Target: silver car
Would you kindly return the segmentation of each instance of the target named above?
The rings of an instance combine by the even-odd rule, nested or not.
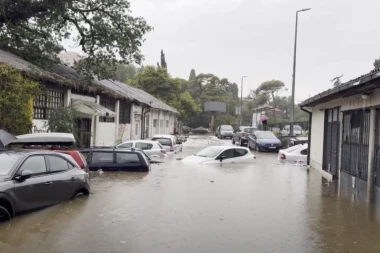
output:
[[[248,142],[248,135],[255,131],[259,130],[258,129],[253,127],[247,126],[240,126],[235,132],[233,135],[232,140],[232,144],[238,143],[241,146],[246,145]]]
[[[182,151],[182,141],[178,140],[176,136],[172,135],[162,135],[158,134],[153,136],[152,141],[158,141],[166,150],[168,154],[175,154]]]
[[[116,148],[137,148],[142,150],[152,159],[158,159],[162,160],[166,158],[167,156],[167,152],[165,148],[157,141],[143,140],[130,140],[132,141],[127,141],[117,145]]]

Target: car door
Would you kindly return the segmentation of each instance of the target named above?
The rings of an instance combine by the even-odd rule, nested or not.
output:
[[[49,173],[52,175],[53,179],[52,191],[56,197],[54,202],[59,203],[71,199],[72,196],[77,187],[80,180],[76,174],[74,170],[75,166],[62,157],[51,155],[46,155],[45,157],[48,165]]]
[[[232,160],[230,159],[234,158],[234,148],[229,148],[231,149],[227,149],[220,154],[218,156],[215,161],[223,164],[227,164],[232,163]],[[224,156],[223,160],[220,160],[222,156],[223,158]]]
[[[115,165],[114,167],[116,171],[143,171],[146,169],[143,163],[140,159],[140,157],[137,153],[131,152],[116,152],[115,154],[116,158]]]
[[[32,155],[27,158],[22,164],[18,170],[16,176],[21,174],[22,171],[27,170],[33,172],[30,178],[23,180],[13,180],[14,184],[15,204],[15,209],[19,212],[36,209],[54,204],[54,192],[52,191],[53,187],[53,177],[48,173],[45,159],[44,155]]]
[[[89,160],[90,162],[88,163],[90,171],[96,171],[101,170],[106,171],[110,171],[114,170],[114,164],[115,166],[114,159],[114,153],[111,149],[111,151],[92,151],[90,158],[89,156]]]

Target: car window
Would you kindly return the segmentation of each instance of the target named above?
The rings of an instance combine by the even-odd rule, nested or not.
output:
[[[113,163],[113,152],[93,152],[92,157],[92,163]]]
[[[34,174],[42,174],[47,172],[45,160],[44,156],[40,155],[36,156],[32,156],[26,159],[26,160],[22,165],[20,169],[20,172],[25,170],[29,170],[30,171]]]
[[[233,158],[235,155],[234,149],[229,149],[227,150],[226,150],[222,153],[219,155],[219,157],[224,156],[225,158],[226,159]]]
[[[136,153],[132,153],[122,152],[124,153],[119,152],[121,153],[116,153],[116,163],[139,163],[140,161],[139,157]]]
[[[52,156],[48,155],[50,156],[46,156],[47,161],[49,165],[50,171],[51,172],[60,172],[65,171],[69,169],[69,165],[67,161],[64,159],[60,157],[56,156]]]
[[[81,154],[85,159],[86,161],[88,159],[89,153],[90,152],[84,151],[79,152],[81,153]]]
[[[152,141],[158,141],[161,145],[166,146],[171,146],[172,142],[170,138],[152,138]]]
[[[159,143],[156,144],[158,145],[160,149],[164,149],[164,147]]]
[[[238,157],[246,155],[248,152],[247,150],[243,149],[235,149],[234,157]]]
[[[308,149],[304,149],[306,150],[302,150],[301,153],[303,155],[307,155],[308,153]]]
[[[254,130],[256,129],[254,128],[246,128],[245,127],[244,132],[249,133],[253,131]]]
[[[152,149],[153,145],[154,144],[141,142],[136,142],[135,145],[136,148],[139,148],[143,150],[148,150]]]
[[[12,169],[23,157],[23,155],[15,153],[11,153],[3,152],[5,153],[0,153],[0,175],[7,175]]]
[[[86,162],[87,157],[85,157],[82,153],[78,152],[81,158],[82,158],[82,162],[83,162],[85,167],[87,167],[87,160]],[[88,154],[87,155],[88,157]]]
[[[224,148],[218,147],[208,147],[204,149],[195,154],[195,156],[204,157],[214,158],[217,155],[222,151],[223,151]]]
[[[133,146],[133,142],[127,142],[129,143],[124,143],[117,146],[119,148],[131,148]]]

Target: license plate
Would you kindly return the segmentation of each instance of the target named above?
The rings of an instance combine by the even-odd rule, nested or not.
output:
[[[269,149],[276,149],[276,147],[269,147]]]

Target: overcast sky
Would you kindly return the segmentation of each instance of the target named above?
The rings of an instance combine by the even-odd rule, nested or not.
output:
[[[358,1],[354,0],[187,0],[131,0],[133,14],[143,16],[155,29],[147,35],[142,51],[145,56],[145,65],[154,64],[160,59],[160,49],[164,50],[170,75],[187,79],[192,68],[198,73],[212,73],[220,77],[224,77],[240,85],[241,76],[248,76],[244,82],[244,96],[264,81],[274,79],[283,80],[291,93],[295,16],[296,10],[312,7],[311,11],[299,13],[298,46],[296,84],[296,103],[330,88],[334,77],[344,74],[342,81],[347,81],[370,71],[373,67],[374,58],[380,57],[380,28],[378,20],[378,13],[380,9],[380,0]]]

